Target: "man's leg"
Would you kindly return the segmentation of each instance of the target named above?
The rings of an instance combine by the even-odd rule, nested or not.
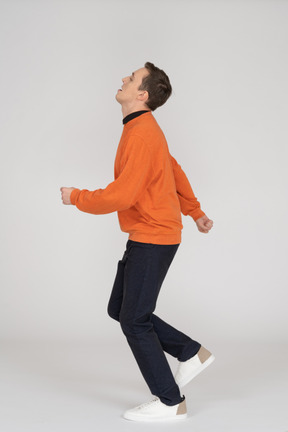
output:
[[[120,324],[144,378],[152,394],[159,397],[162,403],[169,405],[175,405],[180,403],[183,399],[180,394],[179,388],[176,383],[156,332],[155,332],[152,321],[152,315],[155,308],[158,295],[163,281],[165,277],[179,245],[161,245],[136,242],[130,241],[130,247],[128,250],[127,260],[124,272],[123,297],[120,315]]]

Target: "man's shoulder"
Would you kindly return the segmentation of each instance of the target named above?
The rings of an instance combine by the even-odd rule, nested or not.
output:
[[[159,140],[163,139],[164,135],[164,134],[161,128],[155,118],[151,116],[151,117],[147,118],[143,121],[140,121],[134,124],[129,131],[127,135],[129,136],[133,135],[137,135],[141,137],[146,140],[147,139],[151,140],[152,139]]]

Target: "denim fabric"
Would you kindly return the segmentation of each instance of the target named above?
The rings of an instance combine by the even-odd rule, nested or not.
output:
[[[180,361],[184,361],[195,355],[199,350],[201,345],[162,320],[154,314],[157,298],[162,284],[172,261],[180,244],[166,245],[139,242],[127,240],[126,249],[122,258],[118,263],[117,271],[108,306],[108,315],[119,322],[144,378],[152,394],[159,397],[162,402],[171,406],[179,403],[183,400],[172,373],[164,351],[175,357]],[[181,308],[181,300],[177,306]]]

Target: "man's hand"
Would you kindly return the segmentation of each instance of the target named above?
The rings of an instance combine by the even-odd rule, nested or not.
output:
[[[199,218],[195,221],[199,231],[204,233],[208,233],[210,229],[211,229],[213,225],[213,221],[209,219],[206,215],[205,215],[200,218]]]
[[[71,204],[70,197],[72,190],[76,189],[73,187],[67,188],[69,187],[61,187],[60,189],[61,193],[61,197],[63,202],[63,204],[67,205]]]

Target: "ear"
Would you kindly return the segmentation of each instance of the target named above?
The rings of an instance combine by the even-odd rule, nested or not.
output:
[[[143,91],[140,91],[137,97],[137,99],[143,102],[145,102],[149,99],[149,95],[148,91],[145,90],[141,90]]]

